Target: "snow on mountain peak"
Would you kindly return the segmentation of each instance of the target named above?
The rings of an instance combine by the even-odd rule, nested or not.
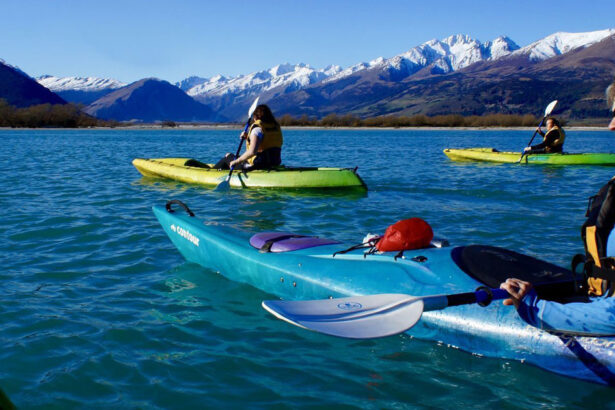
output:
[[[55,92],[68,90],[89,91],[98,91],[108,89],[119,89],[127,84],[111,79],[105,79],[94,77],[58,77],[47,75],[36,78],[39,83],[50,90]]]
[[[390,73],[390,80],[400,80],[422,70],[427,73],[446,73],[453,72],[480,61],[497,60],[510,54],[525,53],[531,60],[539,61],[596,43],[611,35],[615,35],[615,28],[587,33],[556,33],[522,48],[505,35],[483,43],[465,34],[455,34],[440,40],[432,39],[390,58],[379,57],[368,62],[362,62],[344,69],[337,65],[331,65],[321,69],[315,69],[304,63],[295,64],[285,63],[263,70],[244,75],[229,77],[218,75],[208,78],[193,76],[175,84],[189,95],[201,101],[231,101],[262,94],[271,90],[275,93],[291,92],[319,82],[332,82],[365,70],[379,70]],[[119,88],[126,85],[118,81],[93,77],[65,77],[43,76],[36,79],[40,84],[54,91],[73,90],[93,91]]]
[[[309,66],[305,64],[301,63],[294,65],[287,63],[283,64],[282,64],[275,66],[269,70],[267,71],[273,76],[280,76],[297,70],[303,68],[309,68]]]
[[[367,63],[363,62],[354,65],[345,69],[338,66],[334,66],[338,71],[331,73],[328,77],[323,80],[323,83],[331,82],[341,78],[349,76],[359,71],[372,68],[379,65],[382,65],[385,61],[384,57],[379,57]]]
[[[197,98],[204,98],[210,96],[221,96],[229,94],[241,95],[245,97],[255,95],[279,87],[283,87],[287,91],[292,91],[323,80],[331,76],[338,74],[341,70],[341,67],[332,65],[320,70],[314,69],[308,65],[303,63],[295,64],[285,63],[273,67],[269,69],[256,72],[231,78],[227,78],[222,76],[215,76],[208,80],[194,86],[186,91],[188,94]]]
[[[449,45],[450,46],[454,46],[458,44],[466,45],[469,44],[477,44],[478,42],[470,37],[470,36],[462,34],[455,34],[457,35],[452,35],[448,37],[441,41],[441,42]]]
[[[519,49],[519,46],[513,41],[509,38],[505,36],[501,36],[490,42],[485,42],[484,47],[490,50],[489,56],[486,60],[496,60]]]
[[[610,36],[615,34],[615,29],[608,29],[598,31],[578,33],[557,32],[516,51],[516,53],[524,54],[528,54],[531,61],[542,61],[568,52],[581,47],[586,47],[594,44]]]
[[[209,81],[209,79],[197,76],[191,76],[175,84],[175,86],[176,86],[184,91],[186,91],[196,85]]]
[[[467,35],[461,34],[454,34],[442,40],[433,39],[413,48],[406,52],[383,61],[383,68],[390,68],[404,75],[410,75],[423,68],[432,65],[436,72],[445,73],[455,71],[482,60],[499,58],[515,50],[519,47],[506,37],[500,37],[492,41],[483,44]]]

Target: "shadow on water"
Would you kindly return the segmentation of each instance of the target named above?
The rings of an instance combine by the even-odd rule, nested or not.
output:
[[[0,409],[3,410],[11,410],[16,409],[16,408],[5,393],[4,393],[2,389],[0,389]]]

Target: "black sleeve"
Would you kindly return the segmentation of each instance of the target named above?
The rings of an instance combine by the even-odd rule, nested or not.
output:
[[[554,141],[559,138],[559,131],[555,130],[551,130],[545,135],[543,140],[544,141],[539,144],[532,146],[531,147],[532,152],[535,152],[539,150],[543,150],[547,147],[553,144]]]

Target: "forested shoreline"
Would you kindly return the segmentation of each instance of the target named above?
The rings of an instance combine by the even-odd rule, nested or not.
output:
[[[450,127],[532,127],[538,125],[539,119],[533,115],[496,114],[464,116],[457,114],[430,116],[425,115],[403,116],[382,116],[370,118],[362,118],[349,114],[344,115],[330,114],[320,119],[304,115],[297,118],[286,114],[278,117],[279,125],[289,127],[333,127],[356,128]],[[83,112],[82,106],[74,104],[47,104],[35,105],[24,108],[18,108],[10,105],[4,100],[0,99],[0,127],[19,128],[66,128],[107,127],[112,128],[120,126],[125,127],[151,125],[167,128],[173,128],[179,126],[199,125],[212,126],[233,124],[211,124],[178,122],[167,120],[152,124],[134,123],[100,120]]]
[[[118,122],[101,120],[84,113],[81,106],[72,103],[64,104],[43,104],[20,108],[10,105],[4,99],[0,99],[0,127],[23,128],[46,128],[50,127],[65,128],[98,127],[113,127],[118,125]]]

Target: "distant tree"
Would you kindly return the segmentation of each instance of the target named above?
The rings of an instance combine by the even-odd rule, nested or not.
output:
[[[4,100],[0,99],[0,126],[9,127],[29,127],[33,128],[42,127],[52,127],[69,128],[99,126],[113,126],[117,124],[116,122],[103,121],[86,114],[82,110],[83,106],[72,104],[45,104],[35,105],[24,108],[16,108],[10,105]]]
[[[305,114],[298,118],[293,117],[287,113],[279,118],[280,124],[284,126],[308,126],[312,125],[328,127],[391,127],[395,128],[404,127],[517,127],[532,127],[537,125],[539,120],[534,115],[498,114],[474,115],[464,116],[456,114],[429,116],[421,114],[410,116],[392,116],[392,115],[373,117],[362,119],[351,114],[340,115],[332,113],[319,120],[311,119]],[[566,123],[562,121],[562,126]]]
[[[169,127],[173,128],[178,126],[177,125],[174,121],[170,120],[166,120],[161,123],[162,128],[163,127]]]

